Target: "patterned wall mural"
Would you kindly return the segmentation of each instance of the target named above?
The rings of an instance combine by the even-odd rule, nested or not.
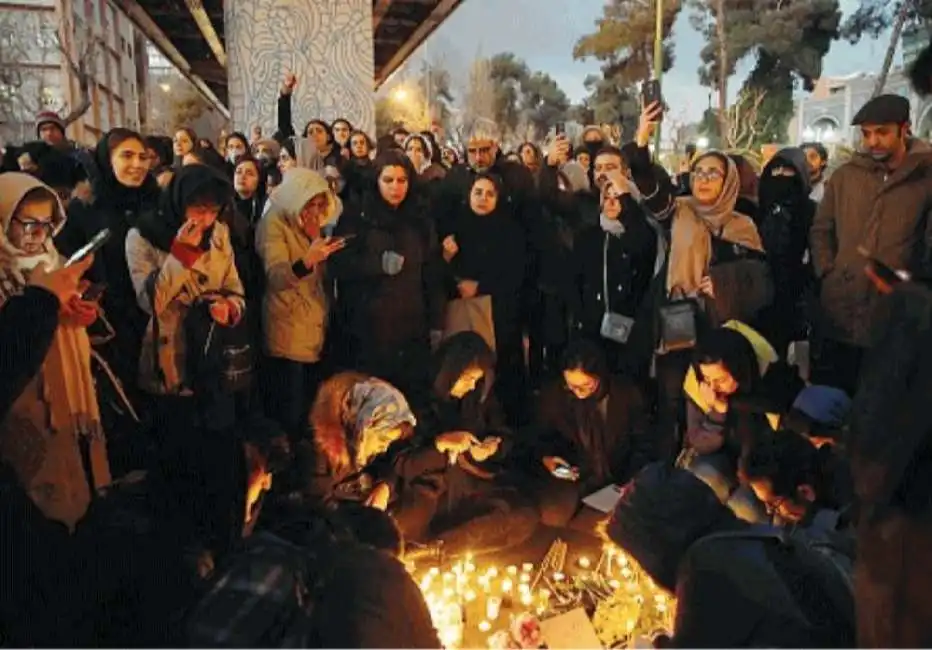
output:
[[[301,132],[308,120],[319,117],[331,121],[338,117],[346,117],[356,126],[372,133],[374,129],[372,0],[224,0],[225,38],[227,47],[230,106],[235,127],[247,133],[253,124],[260,124],[268,136],[277,130],[277,98],[286,72],[292,70],[298,77],[298,84],[293,97],[293,118],[296,131]]]

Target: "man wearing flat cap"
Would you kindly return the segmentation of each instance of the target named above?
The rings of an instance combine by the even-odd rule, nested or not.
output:
[[[811,230],[811,253],[816,274],[821,281],[821,317],[814,335],[813,383],[838,386],[851,394],[855,390],[863,356],[870,343],[870,332],[879,293],[864,271],[868,255],[896,270],[925,273],[928,268],[932,232],[927,215],[932,203],[932,146],[910,137],[910,107],[907,99],[897,95],[881,95],[868,101],[855,115],[852,124],[860,128],[862,144],[860,151],[833,173],[828,182]]]

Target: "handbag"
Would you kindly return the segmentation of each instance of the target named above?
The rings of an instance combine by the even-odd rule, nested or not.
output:
[[[671,291],[671,300],[659,308],[658,313],[659,343],[657,353],[662,354],[689,349],[695,346],[698,338],[698,322],[700,311],[699,303],[696,299],[683,297],[677,300],[672,299],[673,293]]]
[[[483,295],[472,298],[462,298],[450,300],[446,306],[443,336],[444,334],[444,339],[463,331],[471,331],[481,335],[494,353],[496,349],[496,341],[493,316],[492,297],[487,295]]]
[[[600,335],[604,338],[620,344],[625,344],[628,340],[635,322],[633,318],[620,314],[611,312],[607,272],[607,258],[610,235],[606,233],[604,237],[603,252],[603,292],[605,304],[605,310],[600,327]]]

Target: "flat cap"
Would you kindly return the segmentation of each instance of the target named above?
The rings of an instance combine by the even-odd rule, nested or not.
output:
[[[852,120],[852,125],[857,126],[864,124],[902,124],[910,122],[910,107],[908,99],[899,95],[885,94],[871,99],[861,107]]]

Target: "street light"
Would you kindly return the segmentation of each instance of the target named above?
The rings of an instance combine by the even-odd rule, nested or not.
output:
[[[166,83],[162,82],[164,83],[159,84],[160,87],[163,92],[168,93],[172,90],[170,84]]]
[[[704,136],[698,138],[696,144],[698,149],[707,149],[710,143],[708,138]]]
[[[393,97],[396,101],[401,102],[407,101],[408,95],[408,91],[404,88],[397,88],[393,93]]]

